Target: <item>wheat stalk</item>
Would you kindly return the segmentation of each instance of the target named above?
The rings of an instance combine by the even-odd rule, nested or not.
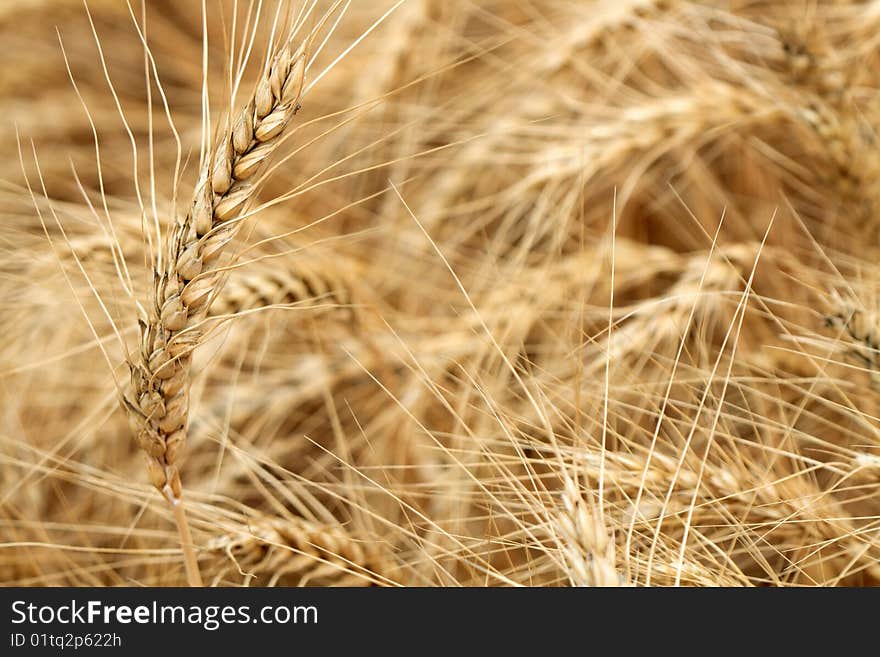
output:
[[[848,346],[847,355],[862,365],[868,370],[872,385],[875,389],[880,387],[880,328],[877,313],[861,309],[855,303],[846,300],[840,295],[833,292],[830,298],[834,308],[825,317],[825,323],[827,327],[836,329],[841,333],[840,337]]]
[[[190,211],[172,227],[166,243],[166,253],[155,270],[149,311],[139,320],[140,350],[129,361],[131,384],[123,399],[137,442],[145,454],[149,479],[173,506],[184,546],[189,583],[200,584],[198,569],[181,504],[182,491],[178,465],[186,442],[189,407],[189,371],[192,352],[202,336],[202,324],[213,296],[223,281],[218,269],[219,258],[227,244],[233,239],[241,223],[238,219],[254,194],[253,178],[279,144],[285,128],[298,109],[303,92],[309,39],[295,50],[289,40],[279,50],[234,125],[224,131],[212,158],[205,158]]]
[[[380,578],[387,582],[383,574],[389,570],[390,564],[377,543],[354,536],[341,525],[327,525],[292,517],[262,517],[247,521],[247,525],[215,537],[207,546],[209,552],[227,557],[235,563],[239,571],[250,577],[270,576],[268,583],[271,587],[287,574],[300,574],[300,586],[309,580],[333,580],[343,586],[361,586],[373,584]]]
[[[335,307],[350,308],[353,303],[354,283],[341,268],[330,262],[325,263],[312,258],[305,258],[293,264],[269,260],[251,265],[231,275],[222,292],[211,305],[210,315],[219,317],[233,315],[264,308],[300,306],[306,308]]]
[[[578,586],[615,587],[625,583],[624,579],[615,567],[615,546],[613,538],[609,537],[602,514],[597,510],[591,500],[587,500],[575,479],[566,474],[561,497],[562,503],[562,510],[557,516],[554,524],[571,581]]]

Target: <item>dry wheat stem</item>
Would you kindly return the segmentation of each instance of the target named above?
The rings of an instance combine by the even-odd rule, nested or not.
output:
[[[378,544],[351,534],[343,526],[327,525],[295,517],[267,517],[249,519],[247,525],[216,537],[207,544],[208,551],[231,560],[245,577],[268,578],[271,586],[286,575],[297,573],[304,579],[336,579],[338,585],[359,586],[392,583],[385,575],[392,566]]]
[[[612,587],[620,586],[625,580],[615,567],[615,545],[613,539],[609,537],[601,514],[597,513],[591,500],[586,500],[576,481],[571,476],[565,475],[562,494],[562,511],[557,515],[554,527],[559,537],[562,551],[572,582],[579,586]]]
[[[303,91],[309,44],[308,40],[295,50],[289,41],[282,46],[231,129],[223,131],[218,146],[201,171],[192,206],[188,214],[174,225],[167,240],[165,256],[155,272],[150,307],[139,321],[141,342],[137,355],[129,361],[132,385],[123,398],[138,445],[145,453],[149,480],[172,504],[183,537],[189,534],[181,507],[182,492],[178,466],[186,441],[189,410],[189,372],[192,351],[202,335],[201,325],[213,297],[222,281],[217,264],[225,247],[233,238],[241,222],[236,220],[254,195],[253,178],[277,146],[288,123],[298,110]],[[190,583],[198,581],[198,570],[190,540],[183,539]]]

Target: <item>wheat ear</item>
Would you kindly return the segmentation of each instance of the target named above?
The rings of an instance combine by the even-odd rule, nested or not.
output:
[[[592,499],[586,500],[579,484],[570,476],[566,475],[562,492],[562,508],[553,526],[560,542],[562,552],[572,583],[577,586],[604,587],[616,587],[626,583],[624,579],[615,566],[615,545],[613,540],[608,534],[602,514],[598,514]]]
[[[341,525],[327,525],[291,517],[266,517],[249,520],[248,524],[208,541],[207,550],[216,555],[226,555],[243,572],[249,577],[267,577],[267,585],[274,586],[287,575],[297,574],[301,576],[297,585],[301,586],[310,581],[336,580],[336,585],[359,586],[391,583],[385,573],[389,572],[392,565],[378,543],[353,534]],[[216,576],[222,579],[222,571]]]
[[[197,563],[182,507],[182,491],[178,465],[186,441],[189,406],[189,372],[192,352],[202,336],[201,326],[211,299],[223,281],[218,269],[218,258],[235,234],[241,222],[237,220],[254,193],[253,178],[280,142],[281,136],[293,115],[297,112],[303,91],[309,40],[294,51],[289,40],[278,51],[234,125],[223,131],[218,146],[202,167],[191,210],[171,228],[161,265],[155,270],[150,307],[140,324],[140,350],[129,362],[132,386],[122,401],[129,414],[138,446],[145,452],[150,482],[164,494],[175,511],[184,551],[188,579],[191,585],[202,585]]]

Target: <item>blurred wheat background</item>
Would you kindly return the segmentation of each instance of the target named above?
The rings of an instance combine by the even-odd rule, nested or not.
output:
[[[258,204],[236,238],[226,284],[212,304],[210,336],[194,356],[187,455],[181,470],[200,569],[209,585],[538,585],[846,586],[880,584],[880,318],[876,296],[880,279],[880,0],[406,0],[382,20],[394,2],[355,0],[345,5],[309,77],[327,71],[304,98],[295,128],[263,180]],[[204,136],[225,118],[236,73],[250,86],[266,56],[272,20],[303,5],[211,0],[174,0],[8,0],[0,4],[0,536],[0,582],[9,585],[181,585],[186,581],[172,514],[149,482],[119,399],[127,350],[138,347],[136,304],[151,283],[152,226],[167,227],[191,198]]]

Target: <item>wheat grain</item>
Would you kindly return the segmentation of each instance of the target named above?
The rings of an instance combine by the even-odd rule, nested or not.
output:
[[[219,258],[240,227],[238,219],[253,196],[255,176],[278,145],[289,122],[299,109],[304,86],[308,51],[308,40],[294,50],[289,39],[277,53],[232,127],[223,131],[217,147],[201,171],[191,209],[183,219],[175,223],[167,238],[164,256],[156,273],[147,317],[140,318],[140,348],[135,359],[129,362],[132,386],[123,399],[138,445],[145,453],[149,479],[171,502],[177,513],[182,492],[178,464],[185,448],[189,410],[189,369],[192,351],[201,339],[201,324],[221,280],[217,270]],[[194,567],[188,559],[191,574]]]
[[[330,308],[337,307],[344,310],[352,310],[351,305],[357,302],[354,296],[356,284],[344,271],[333,263],[304,255],[291,264],[285,262],[277,263],[271,260],[256,265],[249,265],[231,275],[210,307],[210,316],[227,316],[268,307],[295,306],[302,308]]]
[[[832,294],[830,298],[835,307],[825,317],[826,326],[838,329],[846,340],[848,348],[846,352],[852,359],[867,369],[872,383],[875,388],[880,388],[880,318],[877,313],[864,310],[854,303],[846,301],[840,294]]]
[[[298,518],[261,517],[248,521],[247,526],[214,538],[206,546],[207,550],[232,560],[238,570],[248,577],[267,578],[266,584],[273,586],[282,581],[290,581],[293,577],[298,585],[334,582],[338,586],[360,586],[389,582],[385,577],[390,571],[390,563],[375,540],[358,539],[341,526],[328,526]]]
[[[563,546],[562,552],[571,573],[571,578],[576,585],[585,586],[614,587],[626,582],[616,568],[615,561],[615,544],[613,538],[608,536],[602,513],[584,499],[584,494],[573,478],[566,476],[564,480],[562,494],[562,509],[557,517],[555,525]]]
[[[131,389],[125,398],[125,405],[131,416],[138,445],[148,456],[148,471],[152,484],[175,499],[180,496],[180,482],[176,464],[184,448],[188,410],[189,365],[192,351],[201,337],[201,324],[220,279],[217,273],[217,260],[240,226],[237,218],[255,193],[251,180],[276,147],[288,122],[298,110],[303,87],[307,52],[305,44],[293,51],[289,42],[280,50],[232,129],[225,132],[213,156],[213,164],[203,167],[191,210],[182,221],[176,222],[167,240],[167,252],[155,276],[153,293],[148,316],[140,321],[141,343],[137,359],[131,362]]]

